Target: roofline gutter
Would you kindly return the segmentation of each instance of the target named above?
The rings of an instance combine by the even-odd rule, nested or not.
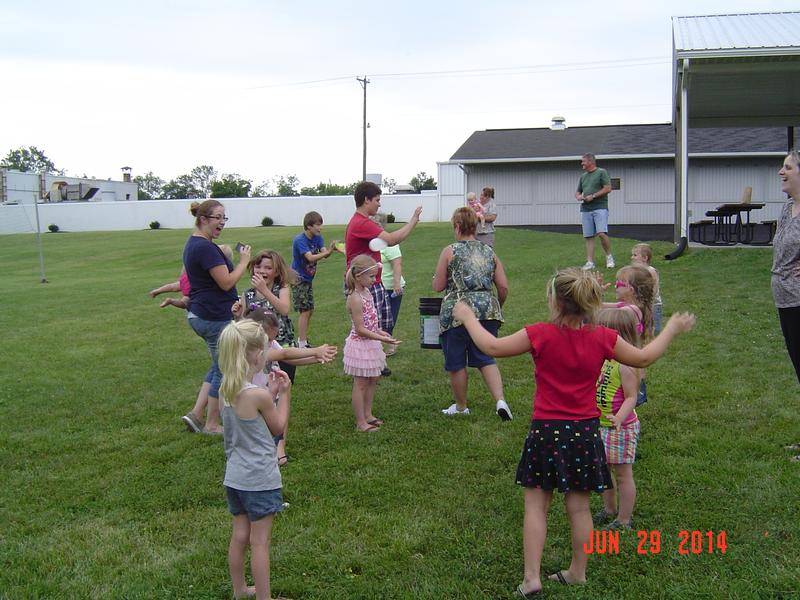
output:
[[[456,164],[460,165],[479,164],[528,163],[551,162],[571,162],[581,159],[576,155],[568,156],[532,158],[509,158],[487,159],[455,159],[448,161],[442,161],[437,164]],[[784,157],[786,153],[782,151],[767,151],[765,152],[737,152],[715,153],[690,153],[689,158],[736,158],[759,157]],[[663,153],[661,154],[646,154],[596,155],[597,160],[661,159],[675,159],[675,153]]]
[[[674,54],[675,59],[731,58],[769,57],[786,56],[795,56],[800,55],[800,48],[793,46],[788,47],[760,48],[734,49],[707,49],[683,50],[675,49]]]

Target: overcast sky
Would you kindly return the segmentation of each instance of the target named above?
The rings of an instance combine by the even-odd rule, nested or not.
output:
[[[447,160],[473,131],[494,128],[546,127],[554,115],[564,116],[569,126],[671,121],[671,16],[797,10],[796,1],[558,2],[539,0],[481,2],[407,0],[389,3],[342,0],[308,2],[168,0],[56,2],[12,0],[0,4],[0,157],[17,146],[39,146],[66,174],[121,179],[120,166],[132,166],[134,175],[151,171],[168,180],[206,163],[223,173],[235,172],[257,184],[278,175],[296,174],[304,186],[326,181],[345,184],[360,179],[362,168],[362,89],[355,77],[367,75],[368,149],[367,170],[405,183],[420,170],[436,176],[436,162]]]

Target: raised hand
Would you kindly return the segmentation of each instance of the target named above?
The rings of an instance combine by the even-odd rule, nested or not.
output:
[[[681,313],[676,313],[671,316],[667,325],[667,327],[672,327],[675,334],[681,334],[692,330],[696,322],[696,316],[692,313],[685,312]]]

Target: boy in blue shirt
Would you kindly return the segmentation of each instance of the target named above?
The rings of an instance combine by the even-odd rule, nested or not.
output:
[[[314,306],[312,283],[317,269],[317,262],[331,255],[336,249],[337,240],[333,241],[329,247],[325,246],[321,232],[323,220],[319,213],[312,211],[306,214],[303,219],[304,231],[296,236],[293,241],[293,255],[292,268],[298,276],[298,282],[292,289],[292,297],[294,309],[299,313],[298,324],[298,344],[301,348],[308,347],[308,330]]]

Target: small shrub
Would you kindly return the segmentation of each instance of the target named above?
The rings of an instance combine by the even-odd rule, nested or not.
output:
[[[149,227],[152,229],[159,229],[160,227],[160,222],[156,221],[152,221],[151,223],[150,221]]]
[[[55,233],[59,232],[59,227],[55,224],[51,224],[48,226],[48,230],[53,233]]]
[[[266,216],[261,220],[261,225],[265,227],[269,226],[273,226],[274,222],[272,218],[268,216]]]
[[[392,212],[387,215],[387,222],[390,223],[394,223],[396,219]]]

